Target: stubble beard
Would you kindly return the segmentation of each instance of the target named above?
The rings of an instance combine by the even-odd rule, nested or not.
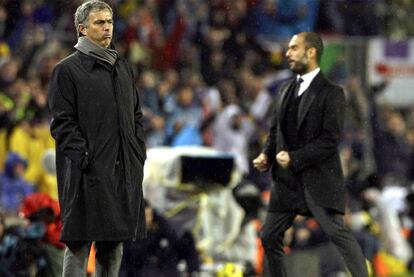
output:
[[[292,65],[291,70],[293,72],[296,74],[302,75],[306,73],[307,73],[309,66],[308,60],[309,61],[307,56],[305,55],[299,60]]]

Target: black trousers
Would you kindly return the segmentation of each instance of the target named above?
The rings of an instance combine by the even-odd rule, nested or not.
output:
[[[345,227],[342,215],[318,206],[315,202],[306,188],[304,190],[305,200],[307,207],[322,229],[341,253],[348,268],[353,277],[367,277],[368,275],[365,259],[361,249],[349,230]],[[272,277],[282,277],[286,276],[283,261],[284,252],[283,251],[283,239],[285,231],[292,226],[295,216],[298,214],[294,211],[290,212],[269,212],[261,231],[261,239],[265,252],[266,268],[265,276]]]

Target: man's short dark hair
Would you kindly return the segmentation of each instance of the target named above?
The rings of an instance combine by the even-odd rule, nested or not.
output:
[[[306,50],[307,49],[311,48],[315,48],[316,50],[316,58],[318,63],[320,63],[324,48],[323,42],[321,38],[317,33],[311,32],[303,32],[299,34],[299,35],[303,36]]]

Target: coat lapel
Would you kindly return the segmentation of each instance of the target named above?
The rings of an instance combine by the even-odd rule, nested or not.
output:
[[[277,133],[276,138],[278,147],[277,152],[283,149],[287,149],[286,146],[285,140],[283,134],[281,130],[281,123],[282,125],[281,119],[285,113],[288,97],[289,88],[290,88],[295,80],[296,79],[293,79],[289,82],[288,82],[280,92],[280,97],[278,98],[278,102],[276,103],[277,111],[277,120],[279,121],[277,125]]]
[[[322,72],[319,72],[316,76],[312,81],[308,89],[304,93],[300,102],[298,113],[298,122],[297,129],[299,130],[302,123],[313,102],[320,91],[324,84],[324,80]]]
[[[288,82],[288,84],[284,87],[280,93],[279,101],[277,103],[278,119],[280,120],[284,114],[287,102],[288,101],[286,101],[289,89],[292,85],[295,80],[294,77],[292,80]]]

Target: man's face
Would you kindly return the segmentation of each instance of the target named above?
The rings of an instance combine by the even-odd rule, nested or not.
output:
[[[83,34],[93,42],[101,46],[102,47],[107,48],[110,44],[112,39],[113,29],[113,18],[111,12],[106,9],[105,10],[95,11],[90,12],[88,19],[88,23],[87,26],[83,25],[80,25],[79,30]]]
[[[286,51],[286,56],[288,60],[289,66],[289,67],[294,73],[302,75],[308,72],[309,66],[309,62],[308,51],[305,47],[304,38],[301,36],[297,35],[293,36],[289,43],[287,53]]]
[[[17,163],[14,168],[14,176],[17,177],[22,177],[24,174],[26,169],[25,165],[21,163]]]

